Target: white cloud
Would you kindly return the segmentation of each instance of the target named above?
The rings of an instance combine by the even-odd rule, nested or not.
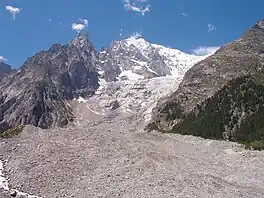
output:
[[[20,13],[22,9],[20,8],[15,7],[8,5],[10,6],[6,6],[6,10],[9,11],[12,16],[13,19],[15,19],[17,14],[19,14]]]
[[[88,20],[86,19],[80,19],[80,22],[78,23],[72,23],[72,30],[73,30],[79,33],[80,32],[85,29],[88,25]]]
[[[212,24],[208,24],[208,32],[216,31],[216,26]]]
[[[183,16],[186,17],[188,16],[188,14],[184,12],[180,14]]]
[[[193,54],[200,56],[209,55],[213,54],[221,47],[217,46],[200,46],[196,48],[191,50]]]
[[[150,4],[148,4],[148,0],[123,0],[125,9],[128,11],[132,11],[136,12],[141,13],[142,17],[143,15],[144,17],[145,13],[150,12]]]
[[[0,57],[0,62],[4,62],[8,60],[4,57],[2,56],[1,56]]]

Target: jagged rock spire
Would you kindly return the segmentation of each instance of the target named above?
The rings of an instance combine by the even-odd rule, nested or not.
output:
[[[79,32],[73,40],[72,40],[70,44],[76,46],[80,46],[87,45],[89,42],[88,36],[88,32],[80,32],[80,34]]]
[[[258,27],[262,28],[263,30],[264,28],[264,19],[260,19],[262,20],[257,21],[257,23],[256,23]]]

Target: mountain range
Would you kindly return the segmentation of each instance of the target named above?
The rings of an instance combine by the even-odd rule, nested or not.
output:
[[[75,98],[84,97],[88,97],[94,94],[102,81],[111,82],[129,80],[149,79],[154,77],[169,76],[183,76],[186,70],[206,57],[186,54],[179,50],[167,48],[156,44],[152,44],[141,37],[136,35],[122,40],[112,42],[109,48],[102,48],[98,53],[88,38],[88,33],[78,34],[68,45],[53,44],[48,51],[42,51],[27,59],[23,65],[16,71],[12,70],[7,64],[1,62],[1,74],[3,77],[0,86],[1,93],[0,98],[0,131],[4,131],[13,127],[23,125],[29,124],[43,128],[48,128],[52,126],[64,126],[74,120],[73,110],[69,103]]]
[[[140,109],[144,115],[148,114],[155,105],[152,114],[152,119],[147,128],[151,130],[156,129],[161,131],[196,135],[208,138],[226,139],[234,141],[251,142],[260,141],[264,138],[261,121],[262,113],[261,99],[264,45],[264,23],[262,19],[235,41],[225,44],[211,56],[198,56],[187,54],[178,50],[151,43],[139,35],[132,36],[125,39],[112,42],[108,48],[102,48],[98,53],[88,38],[88,33],[79,34],[67,45],[53,44],[49,50],[40,52],[29,58],[18,70],[14,70],[7,64],[1,62],[0,73],[1,77],[0,86],[1,93],[0,98],[0,131],[3,132],[11,128],[29,124],[46,129],[54,126],[64,126],[74,121],[74,110],[71,103],[74,99],[89,97],[97,92],[102,94],[107,93],[102,100],[106,103],[106,107],[132,109],[133,104],[135,109]],[[153,95],[154,91],[153,84],[157,90],[164,89],[154,100]],[[247,125],[247,131],[244,125],[250,121],[256,123]],[[255,99],[249,93],[253,88]],[[182,80],[178,88],[177,82]],[[258,107],[251,107],[253,103]],[[242,84],[238,87],[237,81]],[[156,106],[155,101],[160,99]],[[242,96],[236,95],[243,92]],[[158,81],[161,85],[157,87]],[[257,116],[259,121],[255,121]]]
[[[0,192],[0,197],[28,197],[32,198],[49,197],[217,197],[263,197],[264,193],[263,153],[251,149],[264,150],[264,20],[260,20],[235,41],[225,44],[213,54],[206,56],[197,56],[183,53],[179,50],[151,43],[139,36],[134,36],[121,40],[112,42],[109,47],[96,51],[86,34],[79,34],[67,45],[54,44],[46,51],[42,51],[31,57],[16,71],[4,62],[0,64]]]

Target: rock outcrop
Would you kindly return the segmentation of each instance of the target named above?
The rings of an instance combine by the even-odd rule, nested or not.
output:
[[[63,126],[73,119],[72,109],[67,101],[80,96],[87,96],[93,94],[99,86],[97,69],[98,61],[94,47],[89,41],[87,35],[79,35],[72,40],[70,44],[64,45],[55,44],[47,51],[43,51],[28,59],[17,72],[10,74],[0,85],[0,131],[3,131],[13,126],[29,124],[45,128],[55,125]]]
[[[11,69],[13,68],[9,65],[3,62],[0,62],[0,82],[8,75],[11,73],[16,71],[15,69]]]

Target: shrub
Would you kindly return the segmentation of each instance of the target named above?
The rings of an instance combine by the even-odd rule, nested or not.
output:
[[[24,128],[24,126],[22,125],[18,126],[16,126],[11,128],[6,131],[5,131],[2,133],[0,133],[0,138],[11,138],[16,136],[22,132]]]

